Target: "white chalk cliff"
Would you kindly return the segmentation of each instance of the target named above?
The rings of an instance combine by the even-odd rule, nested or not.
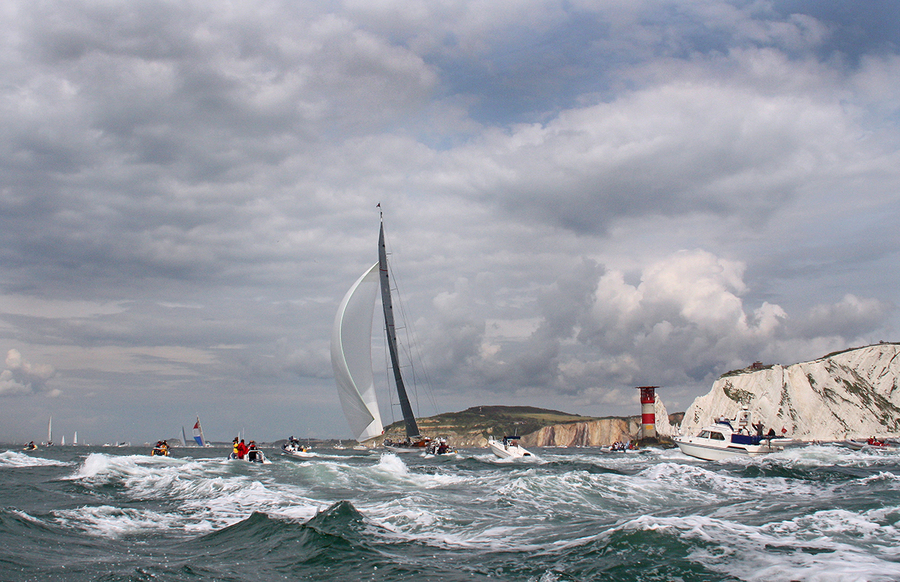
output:
[[[900,344],[883,343],[836,353],[813,361],[789,365],[755,366],[725,374],[716,381],[709,393],[696,399],[686,411],[681,427],[681,434],[691,435],[720,416],[735,418],[745,404],[752,411],[754,422],[762,421],[767,432],[772,427],[779,435],[783,426],[789,437],[806,440],[836,440],[877,436],[900,437]]]

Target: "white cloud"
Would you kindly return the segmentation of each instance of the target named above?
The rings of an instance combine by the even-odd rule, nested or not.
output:
[[[8,396],[35,393],[45,391],[47,382],[55,376],[56,372],[53,367],[45,364],[33,365],[22,357],[19,351],[15,349],[10,349],[7,354],[5,362],[6,367],[0,374],[0,396]],[[54,389],[50,395],[59,395],[58,389]]]

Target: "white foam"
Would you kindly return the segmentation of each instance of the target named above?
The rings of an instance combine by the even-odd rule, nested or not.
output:
[[[70,464],[65,462],[51,459],[47,459],[30,455],[16,451],[8,450],[0,454],[0,467],[23,467],[46,466],[66,466]]]
[[[391,476],[398,477],[406,477],[410,474],[407,465],[395,454],[391,453],[383,453],[380,458],[379,462],[376,467],[379,470]]]
[[[254,471],[260,467],[237,467],[218,458],[205,460],[169,459],[164,461],[148,456],[112,456],[96,453],[88,456],[69,479],[81,480],[88,488],[98,484],[119,483],[124,489],[124,495],[137,500],[155,499],[174,502],[175,508],[168,511],[125,509],[104,506],[83,508],[59,513],[58,519],[94,535],[117,536],[154,530],[181,530],[189,534],[207,533],[241,521],[256,511],[291,519],[310,519],[322,507],[322,503],[304,497],[300,488],[290,484],[278,484],[265,473]],[[246,472],[239,469],[254,469]]]
[[[697,539],[713,547],[694,550],[688,558],[712,570],[743,580],[763,581],[780,580],[893,580],[900,576],[900,565],[895,562],[895,549],[900,542],[900,534],[893,525],[881,525],[865,516],[839,510],[820,512],[786,521],[753,526],[715,517],[698,515],[675,517],[641,516],[621,525],[622,530],[668,530],[678,537],[687,540]],[[881,540],[881,548],[873,540]]]
[[[167,514],[146,510],[141,510],[130,508],[122,508],[105,505],[82,507],[77,509],[56,511],[55,516],[63,526],[80,529],[92,534],[100,536],[117,538],[127,534],[152,531],[167,531],[177,526],[178,516],[173,514]]]

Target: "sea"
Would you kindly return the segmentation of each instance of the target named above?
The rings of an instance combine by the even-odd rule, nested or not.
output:
[[[536,448],[534,458],[498,460],[486,449],[459,450],[459,454],[441,457],[325,449],[306,459],[285,456],[276,449],[265,449],[269,462],[261,464],[227,460],[227,448],[173,448],[171,457],[150,457],[150,447],[57,446],[26,452],[18,446],[0,447],[0,571],[1,581],[246,581],[303,580],[388,581],[564,581],[587,580],[644,581],[900,581],[900,453],[855,451],[832,444],[791,448],[761,458],[706,462],[686,456],[675,449],[647,449],[639,452],[607,453],[591,448]]]

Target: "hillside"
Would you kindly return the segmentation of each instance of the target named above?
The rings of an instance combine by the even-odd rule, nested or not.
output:
[[[900,344],[882,343],[830,354],[817,360],[790,365],[756,365],[724,374],[714,384],[709,393],[696,399],[687,410],[681,428],[682,434],[692,434],[721,415],[734,418],[744,405],[753,412],[755,422],[761,420],[767,428],[772,427],[778,432],[784,427],[788,436],[806,440],[836,440],[874,436],[900,436]]]
[[[628,417],[589,417],[552,410],[523,406],[477,406],[462,411],[440,414],[432,417],[417,419],[421,433],[426,435],[447,437],[454,447],[486,447],[488,436],[521,435],[524,446],[599,446],[638,438],[641,426],[639,415]],[[383,437],[376,440],[380,443],[383,438],[403,438],[403,422],[396,422],[386,427]],[[681,415],[674,415],[676,422],[681,420]],[[666,415],[666,427],[672,420]]]

